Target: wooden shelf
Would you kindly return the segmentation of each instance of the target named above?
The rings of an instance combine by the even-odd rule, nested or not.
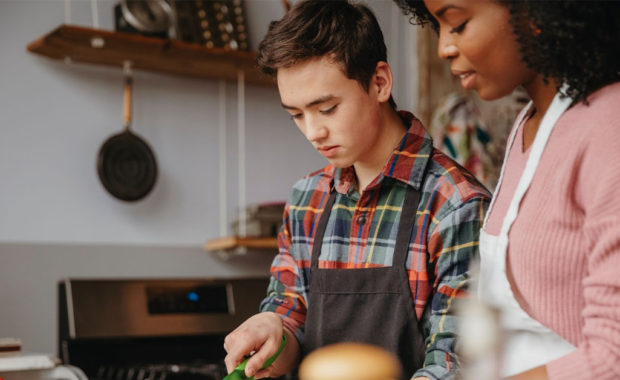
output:
[[[236,81],[239,71],[244,71],[246,83],[270,86],[275,86],[275,81],[271,77],[262,73],[258,68],[256,62],[256,53],[252,52],[227,50],[219,48],[208,48],[201,45],[175,40],[147,37],[135,34],[116,32],[69,25],[62,25],[27,46],[28,51],[58,60],[122,67],[126,61],[131,61],[132,68],[181,75],[213,79],[224,79]]]
[[[278,249],[277,238],[242,237],[233,236],[229,237],[226,237],[209,240],[203,248],[208,251],[216,251],[229,250],[241,247],[252,249]]]

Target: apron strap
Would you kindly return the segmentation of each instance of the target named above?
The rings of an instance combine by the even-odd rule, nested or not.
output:
[[[571,104],[573,100],[569,97],[564,97],[561,90],[555,96],[544,115],[537,132],[525,167],[518,183],[509,207],[503,221],[500,236],[507,236],[510,229],[518,214],[520,204],[532,181],[548,140],[556,123],[561,117],[565,111]]]
[[[311,268],[318,268],[318,263],[326,227],[328,220],[336,198],[337,192],[332,189],[330,192],[329,197],[326,204],[323,209],[315,234],[312,251],[311,258]]]
[[[420,196],[420,192],[409,186],[408,185],[402,208],[395,246],[395,252],[393,262],[393,267],[404,267],[409,251],[409,246],[411,239]],[[311,268],[318,268],[319,257],[328,220],[336,198],[337,192],[332,189],[326,204],[323,209],[315,234],[312,251],[311,260]]]
[[[499,178],[491,199],[491,202],[485,215],[483,223],[482,230],[486,230],[487,221],[497,198],[497,195],[503,182],[504,173],[505,169],[505,165],[508,159],[508,156],[512,148],[515,138],[520,126],[525,118],[530,112],[533,102],[530,100],[520,113],[518,117],[508,138],[508,142],[506,146],[503,163],[500,172]]]
[[[415,190],[412,186],[408,186],[406,192],[405,198],[403,203],[394,251],[393,267],[402,267],[404,268],[409,251],[409,247],[415,223],[417,210],[420,197],[420,191]]]
[[[394,257],[392,266],[395,268],[404,268],[409,251],[409,247],[416,219],[416,215],[420,197],[430,165],[427,161],[423,169],[423,179],[418,190],[408,185],[403,203],[397,235],[396,239]],[[332,186],[330,194],[319,221],[315,234],[311,256],[311,268],[318,268],[319,255],[320,255],[324,236],[329,217],[337,196],[337,193]]]

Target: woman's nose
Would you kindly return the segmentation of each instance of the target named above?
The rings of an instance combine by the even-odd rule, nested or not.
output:
[[[450,37],[449,33],[444,32],[440,32],[439,36],[438,45],[438,56],[442,59],[450,60],[454,58],[458,55],[458,51],[457,47],[454,42],[453,38]]]

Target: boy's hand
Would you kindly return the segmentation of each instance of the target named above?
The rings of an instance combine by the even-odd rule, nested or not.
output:
[[[272,312],[265,312],[254,315],[243,323],[225,338],[224,348],[227,352],[225,363],[229,373],[233,371],[243,360],[253,352],[252,356],[248,361],[245,368],[245,374],[249,377],[253,376],[257,379],[268,377],[278,377],[292,370],[299,354],[299,348],[295,337],[289,332],[284,329],[280,316]],[[274,363],[266,369],[260,369],[268,359],[276,353],[281,343],[283,333],[287,334],[287,344]]]

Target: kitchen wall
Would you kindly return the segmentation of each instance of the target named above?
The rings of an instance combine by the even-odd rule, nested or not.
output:
[[[273,252],[255,252],[229,257],[203,251],[203,242],[220,235],[219,210],[218,81],[143,72],[134,72],[134,105],[133,130],[149,142],[157,157],[160,176],[153,191],[143,200],[133,203],[116,200],[104,190],[97,176],[95,163],[98,150],[107,137],[122,130],[122,73],[119,69],[54,61],[26,52],[26,45],[63,23],[93,26],[90,0],[0,0],[0,201],[0,336],[20,337],[27,351],[56,352],[56,282],[65,277],[104,277],[108,278],[151,277],[226,277],[267,275]],[[304,174],[326,164],[303,137],[280,106],[277,89],[246,85],[246,190],[248,204],[286,199],[291,185]],[[415,109],[417,80],[413,56],[415,49],[415,29],[407,24],[407,20],[389,0],[370,0],[370,4],[382,23],[396,80],[395,99],[402,108]],[[227,149],[227,215],[231,222],[237,211],[237,83],[227,83],[226,87]],[[281,0],[245,0],[253,50],[266,31],[268,21],[282,16]],[[96,5],[99,27],[113,30],[112,0],[97,0]]]

